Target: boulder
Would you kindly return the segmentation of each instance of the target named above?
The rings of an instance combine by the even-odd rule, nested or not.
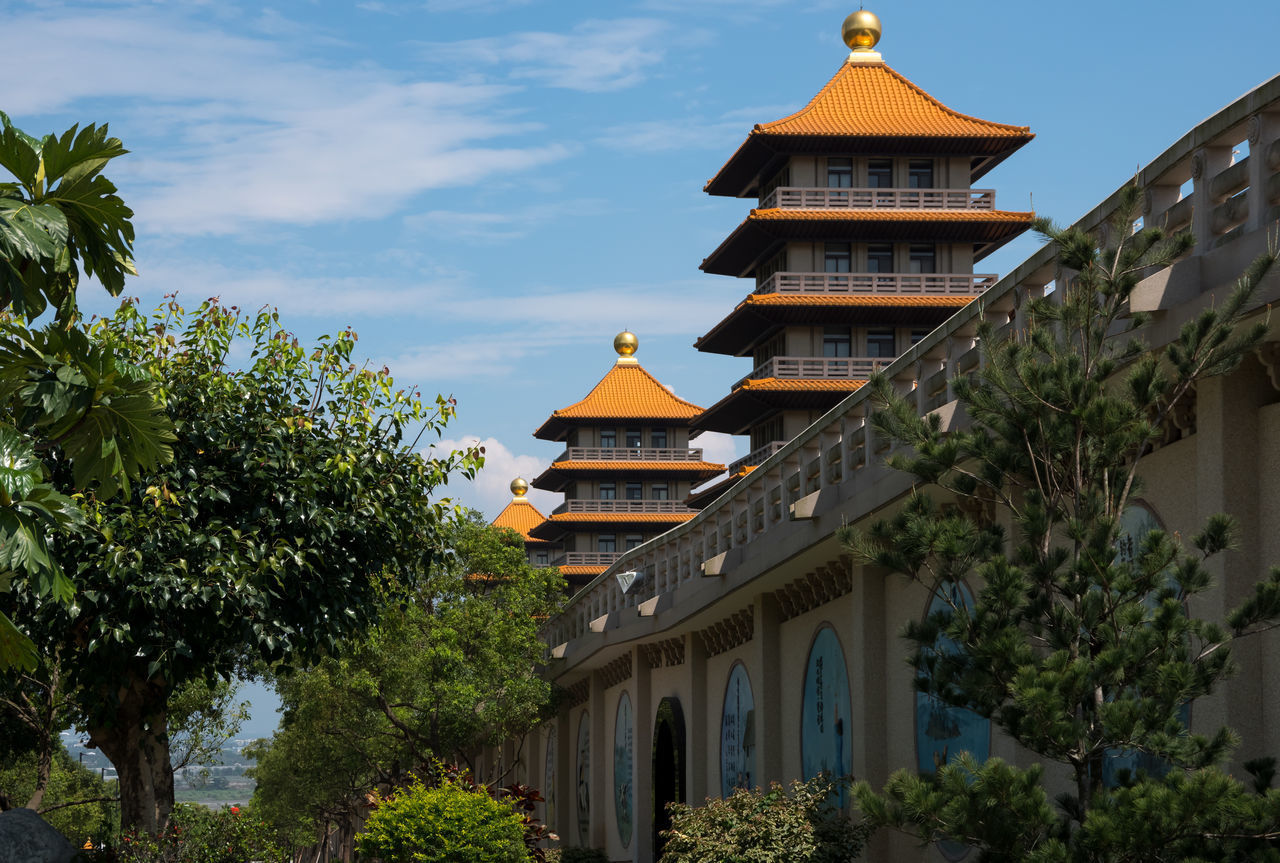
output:
[[[56,830],[45,822],[35,811],[24,808],[17,808],[0,813],[0,863],[70,863],[76,854],[76,849]]]

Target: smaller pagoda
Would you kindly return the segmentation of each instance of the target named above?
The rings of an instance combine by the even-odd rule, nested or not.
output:
[[[555,543],[530,536],[531,530],[544,522],[547,518],[526,498],[530,483],[518,476],[511,483],[512,500],[492,522],[493,527],[512,529],[523,537],[529,564],[539,568],[550,566],[552,557],[559,553],[559,546]]]
[[[565,502],[528,531],[532,538],[559,545],[564,551],[554,559],[572,589],[585,584],[601,573],[625,551],[693,517],[698,512],[684,503],[693,485],[722,473],[724,466],[703,460],[703,450],[688,447],[690,422],[704,409],[676,396],[641,366],[634,356],[639,344],[635,334],[623,331],[613,340],[618,357],[611,369],[581,401],[554,412],[534,433],[538,439],[563,442],[566,448],[532,484],[536,488],[565,494]]]

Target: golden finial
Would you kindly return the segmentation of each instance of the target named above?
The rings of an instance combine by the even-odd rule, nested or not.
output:
[[[639,362],[633,357],[638,348],[638,339],[634,333],[624,330],[615,337],[613,346],[619,357],[615,364],[634,364]]]
[[[513,495],[513,502],[523,501],[529,488],[528,482],[520,477],[516,477],[510,484],[510,489]]]
[[[864,9],[859,9],[844,20],[842,27],[842,39],[851,50],[849,62],[856,63],[881,61],[881,55],[873,50],[881,38],[882,29],[879,18],[873,13]]]

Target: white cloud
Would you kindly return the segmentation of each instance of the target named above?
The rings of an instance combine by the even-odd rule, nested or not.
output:
[[[582,198],[487,212],[434,210],[409,215],[403,221],[406,228],[416,232],[429,232],[433,238],[449,237],[485,245],[489,245],[524,237],[536,229],[553,227],[556,219],[567,217],[581,218],[616,213],[619,208],[603,199]]]
[[[148,8],[86,14],[10,16],[6,22],[6,61],[14,68],[41,68],[38,88],[19,76],[0,77],[0,101],[12,115],[41,114],[115,98],[125,98],[131,124],[167,141],[162,159],[144,143],[112,175],[128,183],[139,226],[147,234],[253,234],[265,224],[303,225],[387,216],[424,190],[470,184],[563,158],[570,150],[550,142],[528,143],[540,128],[503,109],[508,88],[472,83],[410,80],[368,64],[339,69],[292,55],[280,42],[231,34],[211,24],[162,9]],[[520,136],[520,145],[501,144]]]
[[[518,454],[494,437],[465,436],[455,439],[443,439],[435,444],[435,449],[446,452],[478,445],[484,448],[485,464],[473,482],[458,481],[446,487],[444,493],[458,502],[482,511],[491,522],[511,500],[510,483],[517,475],[531,481],[550,465],[550,460],[538,456]],[[535,507],[545,515],[564,500],[561,495],[531,488],[528,497]],[[430,455],[430,451],[424,451],[424,455]]]
[[[505,76],[517,80],[530,80],[546,86],[589,92],[613,91],[637,84],[646,78],[647,70],[661,62],[668,43],[668,25],[659,19],[592,20],[581,22],[568,33],[530,32],[445,43],[426,43],[422,45],[423,57],[429,61],[451,65],[501,65],[505,71]]]
[[[704,432],[692,441],[691,446],[703,448],[703,458],[708,461],[727,465],[733,461],[746,455],[746,437],[736,436],[715,432]]]

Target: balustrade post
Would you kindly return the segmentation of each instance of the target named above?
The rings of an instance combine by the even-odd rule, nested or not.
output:
[[[1262,111],[1250,118],[1248,125],[1249,160],[1248,171],[1249,188],[1247,193],[1249,213],[1245,228],[1250,231],[1262,228],[1266,225],[1266,215],[1269,209],[1269,189],[1271,177],[1277,171],[1269,163],[1268,154],[1273,144],[1280,143],[1280,113]]]
[[[1192,255],[1202,255],[1211,248],[1216,237],[1212,225],[1213,210],[1218,202],[1214,200],[1210,188],[1212,179],[1230,164],[1231,148],[1222,146],[1208,146],[1197,151],[1192,155],[1193,199],[1192,230],[1195,236],[1195,246]]]

